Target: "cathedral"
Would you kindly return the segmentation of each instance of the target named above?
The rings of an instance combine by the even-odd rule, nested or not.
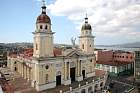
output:
[[[102,78],[99,76],[96,82],[94,79],[96,76],[95,64],[94,43],[94,37],[92,34],[92,28],[90,24],[88,22],[88,17],[85,18],[85,21],[81,28],[81,32],[79,38],[79,43],[78,48],[75,44],[75,40],[73,38],[72,40],[72,44],[73,44],[71,48],[58,48],[54,47],[54,36],[52,36],[56,33],[52,31],[51,18],[47,15],[46,10],[46,6],[44,2],[43,2],[41,14],[37,17],[36,22],[36,28],[34,32],[33,33],[33,41],[34,39],[33,45],[33,49],[26,49],[23,53],[17,54],[13,54],[8,56],[8,66],[11,70],[19,72],[22,76],[24,78],[30,81],[31,81],[31,86],[35,88],[37,91],[41,91],[51,89],[57,88],[57,86],[67,86],[72,84],[76,82],[78,82],[79,86],[79,88],[77,89],[80,89],[80,84],[79,82],[83,82],[86,81],[86,86],[92,86],[90,92],[81,92],[84,93],[94,93],[95,89],[96,88],[101,87],[99,88],[103,88],[105,84],[105,73]],[[88,82],[87,83],[88,79],[92,79],[92,82]],[[81,90],[75,90],[76,91],[71,93],[79,93],[77,92]],[[60,90],[61,93],[65,91],[62,90],[64,89]],[[69,91],[71,91],[73,87],[71,87]],[[81,88],[82,90],[82,86],[81,84]],[[99,74],[98,71],[97,74]],[[102,87],[101,85],[102,82]]]

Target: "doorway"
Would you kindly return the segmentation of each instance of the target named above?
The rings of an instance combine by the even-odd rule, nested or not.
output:
[[[71,82],[74,82],[75,80],[75,66],[74,68],[70,68],[70,74]]]
[[[83,80],[85,77],[85,70],[82,70]]]
[[[59,76],[56,76],[56,86],[61,85],[61,75],[57,75]]]

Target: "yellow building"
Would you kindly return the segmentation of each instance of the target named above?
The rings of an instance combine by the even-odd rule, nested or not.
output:
[[[23,55],[8,56],[8,66],[9,68],[18,72],[26,79],[30,80],[32,83],[32,87],[36,88],[37,91],[40,91],[52,88],[54,88],[59,85],[69,85],[77,81],[84,81],[84,80],[95,76],[95,64],[94,45],[94,37],[92,34],[92,28],[90,24],[89,25],[87,16],[85,19],[85,23],[82,25],[81,32],[81,33],[79,37],[79,45],[78,49],[75,45],[75,41],[76,40],[72,39],[73,47],[70,49],[62,49],[58,51],[54,51],[53,35],[54,33],[51,28],[51,21],[50,17],[46,14],[46,7],[44,3],[43,3],[42,7],[42,11],[40,15],[37,17],[36,24],[36,28],[35,32],[33,32],[34,37],[33,50],[33,56],[29,57],[30,58],[24,57],[23,56]],[[106,83],[104,81],[104,79],[102,83]]]

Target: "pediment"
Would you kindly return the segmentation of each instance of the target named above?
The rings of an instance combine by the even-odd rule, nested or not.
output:
[[[66,56],[69,57],[79,57],[81,54],[77,51],[73,51],[71,52]]]

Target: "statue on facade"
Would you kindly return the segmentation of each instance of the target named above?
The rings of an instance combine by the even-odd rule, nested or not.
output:
[[[76,44],[75,45],[76,38],[73,38],[72,36],[71,41],[71,42],[74,48],[75,48]]]

